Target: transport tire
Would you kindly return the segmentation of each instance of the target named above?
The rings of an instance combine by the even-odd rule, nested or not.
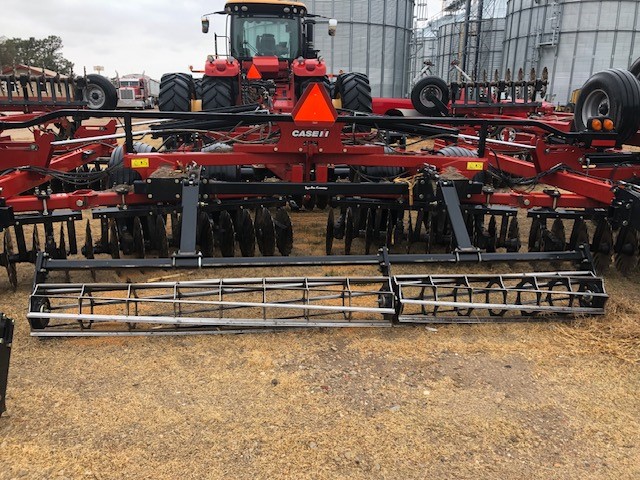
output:
[[[621,69],[609,69],[597,73],[588,79],[582,88],[575,108],[574,119],[576,131],[586,131],[589,118],[607,116],[613,120],[618,137],[618,144],[622,144],[638,131],[640,127],[640,82],[631,72]]]
[[[637,58],[632,64],[629,68],[629,70],[639,81],[640,79],[640,58]]]
[[[478,156],[477,152],[469,149],[454,145],[448,146],[436,152],[437,155],[441,155],[447,157],[462,157],[477,158]]]
[[[123,146],[118,146],[112,153],[108,164],[109,174],[107,187],[111,188],[116,185],[133,185],[134,181],[141,179],[141,175],[136,171],[129,168],[125,168],[123,164],[124,154]],[[147,144],[140,142],[134,142],[134,151],[141,154],[150,153],[156,151],[155,148]]]
[[[235,103],[235,99],[233,93],[232,79],[215,77],[204,77],[202,80],[202,107],[203,111],[210,111],[233,106]]]
[[[372,97],[370,84],[367,75],[360,73],[346,73],[338,76],[335,85],[335,98],[341,100],[343,109],[369,114],[373,113]]]
[[[331,85],[329,80],[327,76],[323,77],[302,77],[297,79],[297,99],[300,99],[303,94],[306,90],[309,85],[313,83],[319,83],[323,85],[331,98]]]
[[[429,94],[434,96],[440,100],[444,105],[448,104],[450,100],[449,85],[442,79],[435,76],[429,76],[420,80],[413,88],[411,94],[412,103],[415,109],[423,115],[430,116],[440,116],[441,113],[434,103],[426,98]]]
[[[194,81],[191,75],[179,73],[164,74],[161,80],[159,98],[159,111],[191,112],[191,100],[195,98],[196,94]]]
[[[115,110],[118,102],[118,95],[115,86],[105,77],[95,74],[89,74],[87,77],[87,85],[83,88],[82,93],[83,100],[87,102],[87,107],[92,110]]]

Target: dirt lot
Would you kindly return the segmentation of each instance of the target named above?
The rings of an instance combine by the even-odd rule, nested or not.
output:
[[[20,265],[21,288],[13,294],[1,280],[2,309],[17,320],[8,396],[8,414],[0,419],[0,478],[323,478],[594,478],[640,478],[640,379],[639,278],[623,279],[613,273],[606,284],[612,296],[607,317],[568,324],[540,324],[363,330],[309,331],[241,336],[43,340],[29,338],[25,316],[32,266]],[[321,251],[324,214],[295,214],[294,223],[299,226],[296,253]],[[325,267],[324,273],[344,274]],[[118,278],[113,273],[98,279]]]

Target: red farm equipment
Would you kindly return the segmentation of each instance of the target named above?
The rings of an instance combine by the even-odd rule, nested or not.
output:
[[[640,82],[628,71],[610,70],[595,75],[584,85],[575,117],[555,115],[538,98],[545,81],[505,81],[503,85],[465,85],[458,88],[483,92],[456,94],[454,85],[441,86],[454,101],[446,102],[431,89],[422,96],[437,107],[437,116],[400,116],[372,114],[371,109],[383,103],[403,109],[402,100],[350,103],[371,97],[364,75],[349,74],[335,85],[333,102],[324,81],[324,66],[310,46],[312,19],[298,2],[228,2],[232,59],[209,58],[201,96],[204,111],[196,111],[198,93],[190,76],[175,73],[164,77],[160,112],[61,110],[37,116],[0,118],[0,132],[28,128],[35,131],[33,142],[18,142],[2,136],[0,162],[5,170],[0,179],[0,225],[5,231],[1,262],[16,285],[15,262],[35,262],[36,270],[28,316],[34,336],[192,334],[310,326],[392,326],[426,323],[503,322],[603,314],[607,299],[602,274],[613,261],[625,273],[637,265],[639,252],[640,192],[634,184],[640,170],[640,154],[618,148],[622,143],[639,145]],[[270,277],[112,283],[59,281],[60,273],[183,269],[209,271],[231,267],[312,269],[320,266],[377,267],[380,275]],[[325,210],[324,256],[310,256],[294,249],[294,220]],[[507,273],[435,273],[433,264],[497,263],[507,266]],[[45,125],[74,121],[73,135],[56,140]],[[290,50],[281,57],[261,49],[270,35]],[[572,265],[552,272],[522,273],[528,264]],[[83,245],[75,239],[75,223],[89,210]],[[266,28],[241,37],[242,22],[254,22]],[[420,273],[400,274],[396,270],[405,265],[420,266]],[[86,119],[104,119],[101,127],[81,125]],[[243,56],[240,47],[257,50],[258,56]],[[296,65],[318,73],[297,76]],[[156,146],[134,140],[151,135]],[[133,130],[140,123],[150,125],[146,131]],[[116,119],[125,131],[116,134]],[[101,228],[94,241],[93,224]],[[292,33],[286,42],[278,33]],[[256,68],[261,78],[249,78]]]

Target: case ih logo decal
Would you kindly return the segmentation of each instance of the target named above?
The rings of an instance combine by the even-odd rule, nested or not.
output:
[[[296,138],[329,138],[329,130],[294,130],[291,135]]]

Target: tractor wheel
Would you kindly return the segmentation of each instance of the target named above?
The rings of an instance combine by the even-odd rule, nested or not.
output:
[[[161,81],[159,97],[159,107],[160,111],[191,112],[191,101],[196,95],[194,82],[191,75],[179,73],[163,74]]]
[[[618,137],[618,143],[622,144],[638,131],[640,127],[640,82],[631,72],[621,69],[609,69],[595,74],[584,84],[576,104],[574,118],[575,126],[577,131],[586,131],[588,122],[590,118],[607,116],[613,120]]]
[[[107,78],[96,74],[89,74],[87,77],[87,84],[82,91],[83,100],[87,102],[89,110],[113,110],[117,107],[118,97],[116,88]]]
[[[197,100],[201,100],[202,99],[203,87],[202,88],[203,79],[195,79],[194,82],[195,91]]]
[[[441,113],[435,104],[427,98],[427,94],[435,97],[445,105],[449,104],[450,98],[449,87],[447,83],[439,77],[433,76],[429,76],[420,80],[412,89],[411,96],[412,103],[415,109],[420,113],[427,116],[439,116]]]
[[[639,81],[640,79],[640,58],[637,58],[629,68],[629,70]]]
[[[124,155],[123,146],[120,146],[113,150],[112,154],[108,163],[109,176],[108,177],[108,188],[111,188],[115,185],[133,185],[133,182],[141,179],[140,173],[130,168],[125,168],[123,164]],[[135,153],[142,153],[142,154],[154,152],[156,150],[149,145],[141,142],[134,142],[134,149]]]
[[[235,103],[235,99],[233,93],[232,79],[227,78],[207,77],[202,78],[202,107],[203,111],[210,111],[233,106]]]
[[[340,99],[342,103],[342,109],[349,110],[369,114],[373,114],[372,95],[368,77],[361,73],[346,73],[338,76],[335,85],[335,98]]]
[[[323,85],[331,97],[331,85],[327,76],[323,77],[315,77],[299,78],[297,84],[297,98],[300,99],[307,88],[310,84],[315,83],[319,83]]]

